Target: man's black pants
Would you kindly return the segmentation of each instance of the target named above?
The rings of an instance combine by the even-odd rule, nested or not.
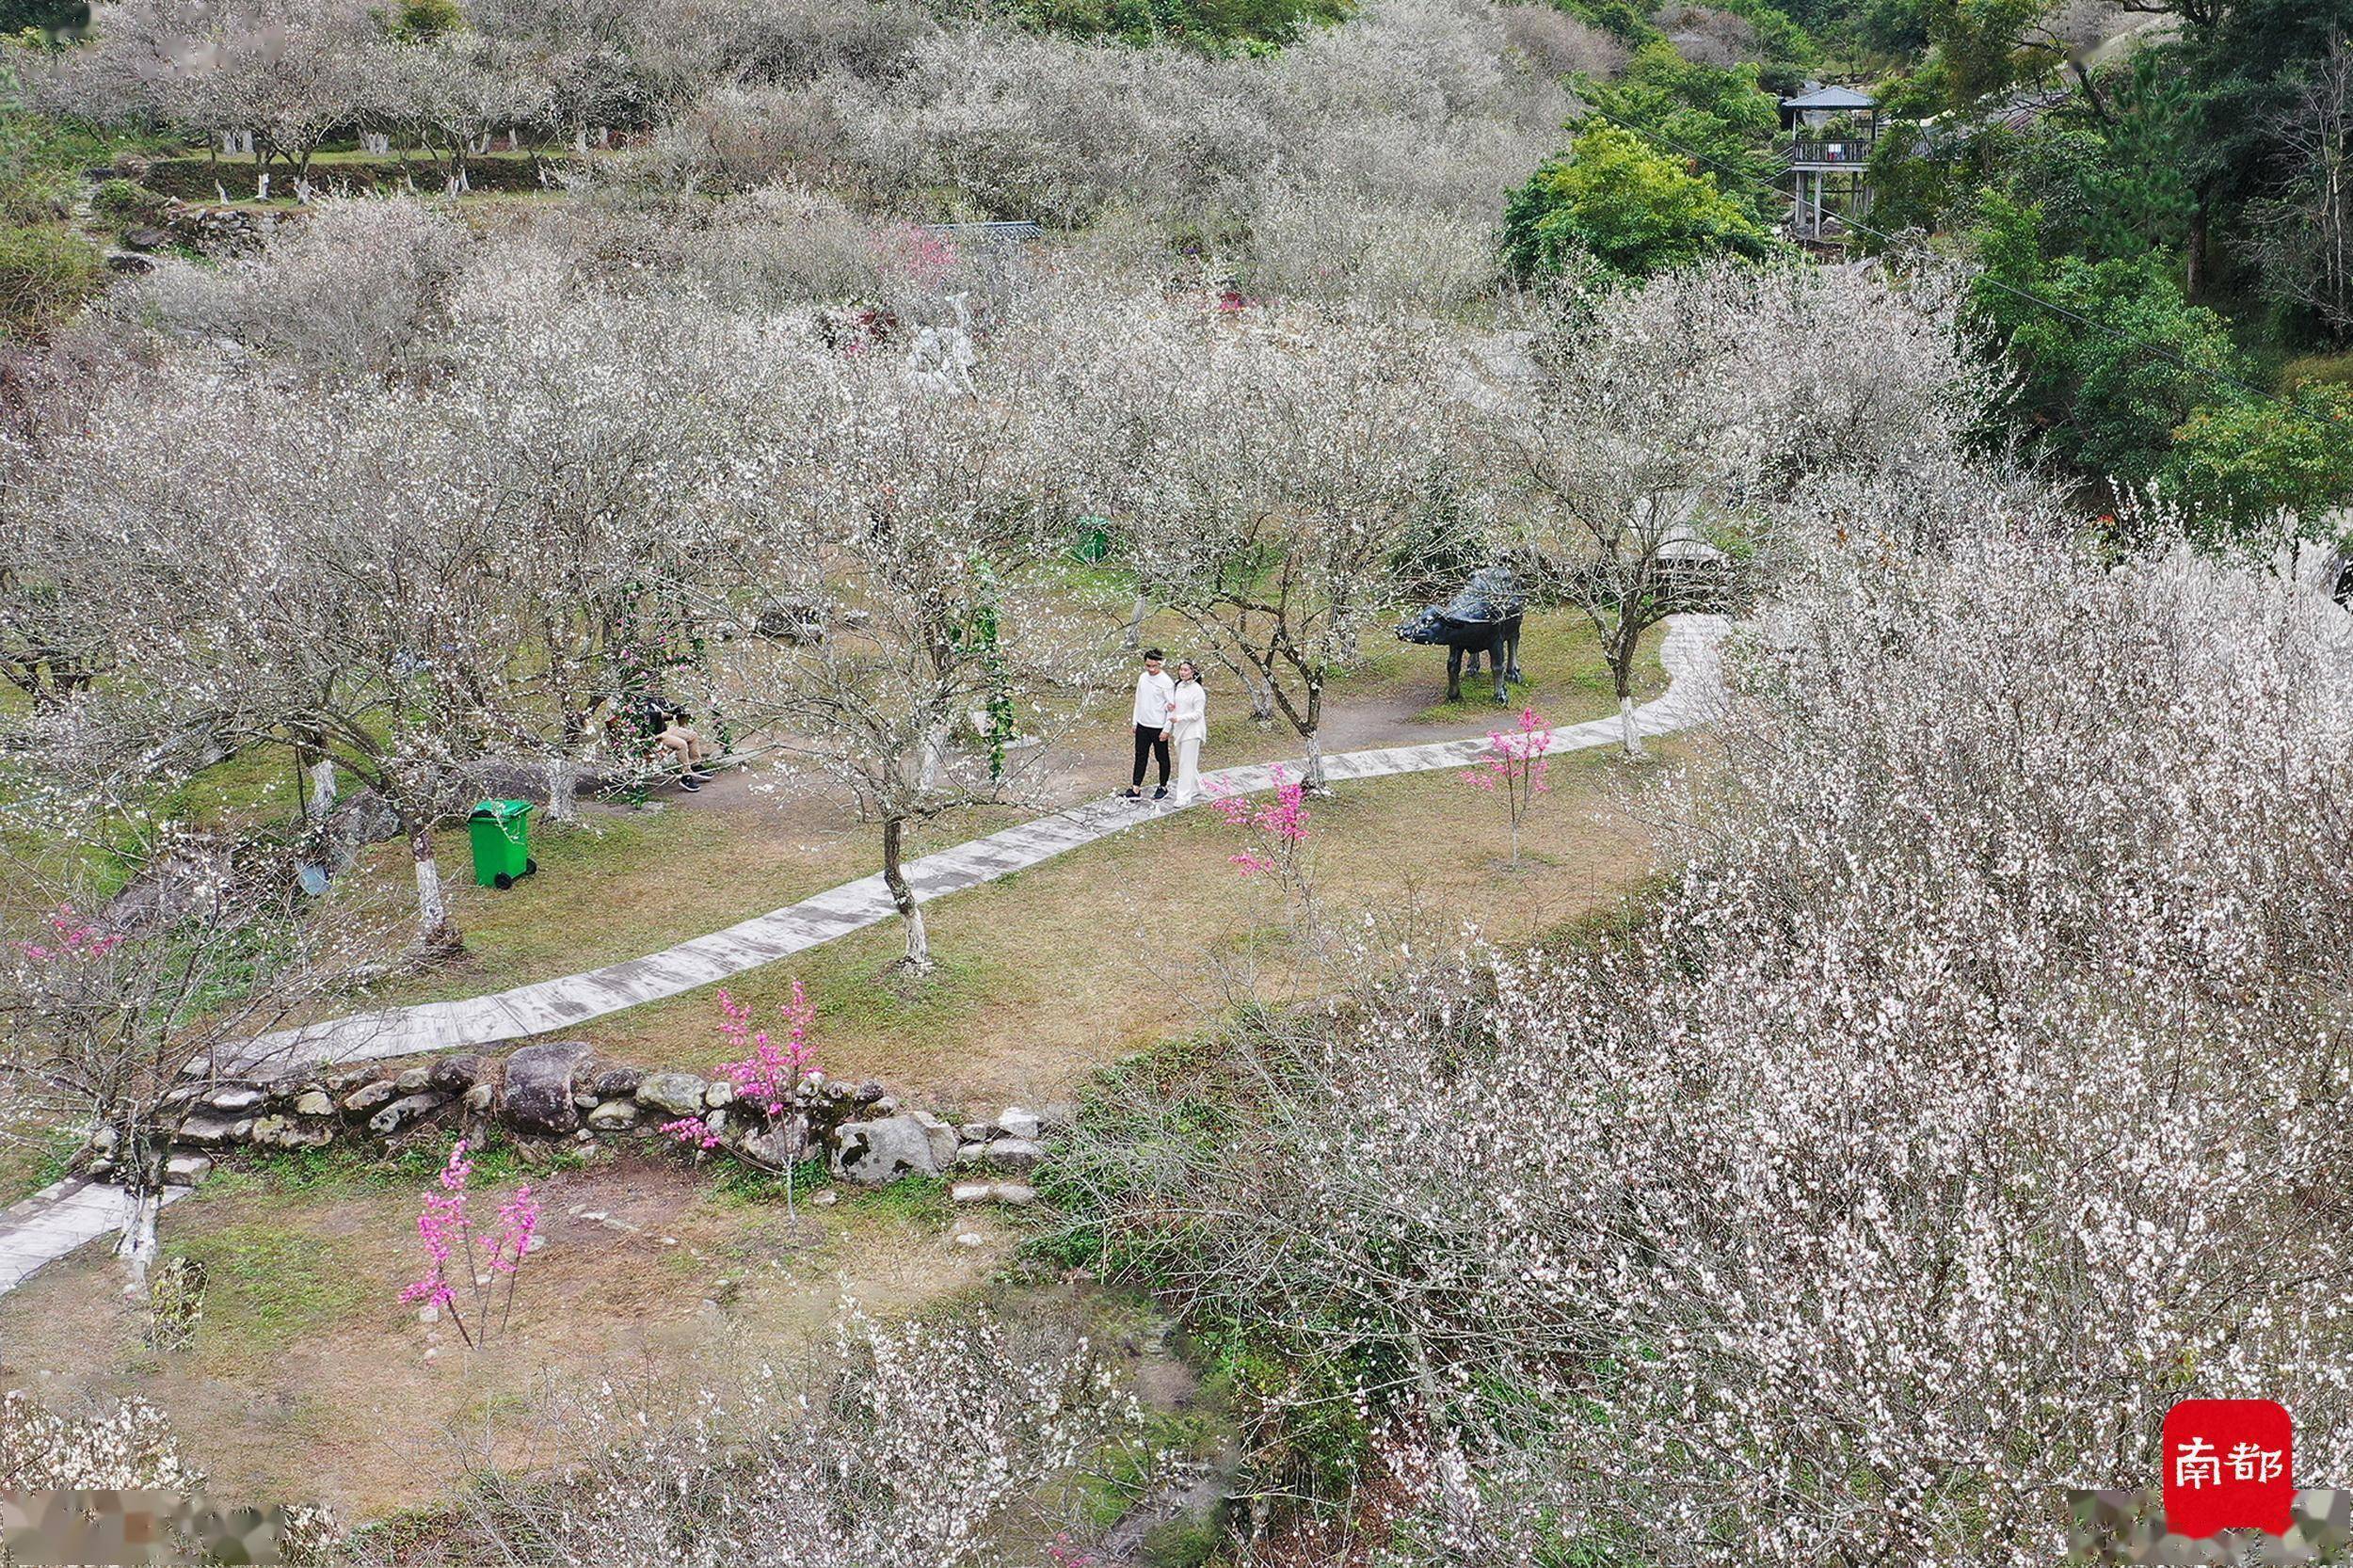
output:
[[[1134,727],[1134,754],[1131,786],[1140,788],[1145,776],[1147,758],[1157,759],[1159,787],[1165,788],[1169,781],[1171,766],[1170,745],[1161,728],[1138,725]]]

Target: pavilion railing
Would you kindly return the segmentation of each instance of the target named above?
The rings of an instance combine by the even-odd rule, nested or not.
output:
[[[1836,140],[1799,140],[1788,143],[1785,151],[1785,160],[1794,166],[1844,168],[1867,163],[1873,143],[1866,139],[1854,138]]]

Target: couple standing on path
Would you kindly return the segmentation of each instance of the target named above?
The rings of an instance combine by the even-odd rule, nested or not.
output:
[[[1131,782],[1123,798],[1140,800],[1148,760],[1157,760],[1158,785],[1151,798],[1156,801],[1170,800],[1171,744],[1176,755],[1175,805],[1189,805],[1198,792],[1198,755],[1206,734],[1206,695],[1196,664],[1187,659],[1177,662],[1175,678],[1164,672],[1162,649],[1146,650],[1136,684],[1132,714],[1134,744]]]

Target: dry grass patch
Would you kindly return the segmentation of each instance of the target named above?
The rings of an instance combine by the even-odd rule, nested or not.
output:
[[[893,921],[735,978],[728,989],[764,1014],[781,1001],[797,975],[817,1003],[820,1064],[838,1077],[878,1079],[924,1101],[976,1111],[1064,1098],[1086,1070],[1215,1016],[1241,991],[1279,999],[1318,984],[1277,891],[1229,865],[1236,834],[1211,813],[1196,809],[1139,826],[1021,872],[925,905],[939,970],[923,983],[903,980],[889,968],[904,940]],[[1649,832],[1617,802],[1624,763],[1597,750],[1556,761],[1551,791],[1526,825],[1524,865],[1507,866],[1508,833],[1497,802],[1451,772],[1347,783],[1314,808],[1319,896],[1332,914],[1369,910],[1450,935],[1469,921],[1505,941],[1528,938],[1618,903],[1649,871]],[[708,1065],[726,1056],[708,988],[599,1019],[578,1032],[620,1060]]]
[[[166,1252],[202,1259],[209,1272],[204,1317],[187,1352],[158,1354],[143,1342],[144,1318],[120,1295],[120,1273],[102,1244],[87,1248],[0,1299],[0,1384],[34,1389],[47,1401],[136,1394],[162,1407],[220,1496],[239,1502],[325,1501],[353,1521],[440,1500],[463,1444],[486,1438],[504,1462],[549,1463],[561,1453],[519,1447],[531,1426],[511,1419],[552,1381],[654,1378],[680,1387],[717,1379],[750,1356],[788,1363],[827,1334],[845,1292],[882,1320],[923,1311],[982,1287],[1004,1249],[993,1222],[957,1214],[958,1227],[987,1230],[992,1245],[968,1249],[917,1205],[859,1200],[803,1213],[804,1231],[790,1232],[781,1205],[747,1205],[665,1159],[625,1156],[541,1178],[547,1246],[528,1260],[508,1329],[484,1352],[468,1352],[447,1324],[428,1328],[396,1296],[419,1270],[414,1185],[294,1190],[228,1175],[164,1215]]]

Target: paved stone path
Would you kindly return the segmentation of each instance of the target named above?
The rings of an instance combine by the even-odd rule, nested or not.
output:
[[[474,999],[359,1015],[258,1038],[242,1049],[237,1062],[252,1070],[282,1071],[322,1061],[356,1062],[474,1047],[571,1028],[594,1017],[703,986],[893,917],[895,911],[877,874],[648,956]],[[1180,808],[1112,798],[1066,809],[912,862],[905,871],[920,898],[927,900],[994,879],[1117,832],[1165,817]],[[14,1288],[43,1265],[120,1229],[128,1214],[122,1189],[72,1177],[0,1211],[0,1295]],[[1642,734],[1663,734],[1703,723],[1719,696],[1715,654],[1726,624],[1721,616],[1671,618],[1661,651],[1670,689],[1635,712]],[[1455,741],[1353,751],[1325,758],[1326,775],[1335,781],[1468,765],[1488,747],[1483,736]],[[1617,744],[1622,727],[1615,716],[1555,729],[1548,756]],[[1232,767],[1203,775],[1204,786],[1241,793],[1269,790],[1274,764]],[[164,1195],[168,1205],[189,1191],[174,1187]]]
[[[120,1188],[75,1176],[52,1185],[0,1212],[0,1295],[11,1290],[41,1267],[99,1238],[120,1231],[131,1214],[128,1194]],[[166,1206],[187,1194],[187,1187],[168,1187],[162,1199]]]
[[[363,1013],[259,1037],[246,1045],[223,1070],[273,1073],[301,1069],[322,1062],[351,1063],[472,1048],[573,1029],[599,1016],[708,985],[894,917],[893,906],[879,872],[642,958],[470,999]],[[1117,832],[1165,817],[1180,808],[1112,796],[1068,808],[907,863],[904,872],[919,900],[934,899],[1003,876]],[[1724,626],[1722,616],[1672,617],[1660,652],[1670,689],[1635,712],[1641,732],[1658,735],[1698,723],[1716,697],[1715,652]],[[1326,757],[1325,773],[1334,782],[1466,765],[1488,747],[1482,738],[1361,750]],[[1616,743],[1621,722],[1614,716],[1557,729],[1549,750],[1556,755]],[[1202,775],[1205,788],[1243,794],[1272,788],[1273,763],[1225,768]]]

